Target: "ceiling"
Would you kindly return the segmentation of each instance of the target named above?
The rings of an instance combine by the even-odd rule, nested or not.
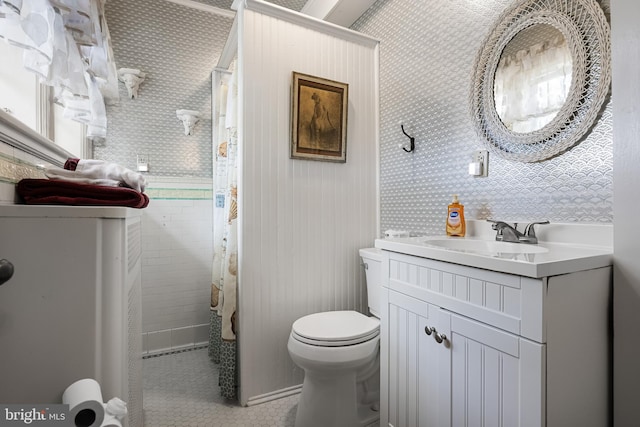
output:
[[[300,11],[305,4],[307,0],[265,0],[276,5],[280,6],[297,11]],[[207,5],[216,7],[221,9],[230,10],[233,0],[194,0]]]
[[[265,0],[275,5],[308,15],[309,16],[348,28],[369,8],[374,4],[376,0]],[[191,0],[205,5],[215,7],[222,10],[230,10],[234,0]]]

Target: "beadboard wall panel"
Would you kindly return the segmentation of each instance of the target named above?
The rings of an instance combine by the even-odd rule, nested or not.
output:
[[[300,384],[304,373],[289,359],[287,343],[292,323],[303,315],[326,310],[367,310],[364,270],[361,266],[358,249],[372,246],[377,227],[377,167],[378,161],[377,108],[377,42],[368,38],[347,40],[332,33],[329,25],[309,26],[279,15],[275,16],[251,10],[244,10],[239,17],[239,92],[242,113],[239,126],[240,167],[239,176],[239,313],[240,400],[244,404],[266,394]],[[292,70],[349,84],[347,144],[347,160],[344,164],[316,161],[289,159]]]

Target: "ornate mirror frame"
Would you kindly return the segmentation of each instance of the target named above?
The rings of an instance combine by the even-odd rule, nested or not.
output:
[[[496,25],[485,40],[475,62],[475,72],[471,94],[471,112],[476,131],[491,151],[506,159],[524,162],[535,162],[548,159],[574,146],[593,126],[610,92],[611,75],[610,28],[602,9],[596,0],[523,0],[507,9],[498,19]],[[558,29],[565,36],[573,61],[573,72],[571,86],[565,103],[552,121],[537,131],[526,133],[516,133],[507,128],[497,114],[494,97],[494,79],[501,55],[507,44],[522,30],[536,24],[548,24]]]

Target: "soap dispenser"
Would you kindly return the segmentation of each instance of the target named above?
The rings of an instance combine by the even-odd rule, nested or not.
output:
[[[459,202],[457,194],[454,194],[452,203],[448,205],[448,211],[446,225],[446,234],[449,236],[453,236],[464,237],[466,229],[464,214],[464,206]]]

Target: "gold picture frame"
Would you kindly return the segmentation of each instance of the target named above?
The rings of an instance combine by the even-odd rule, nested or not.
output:
[[[294,71],[292,81],[292,112],[291,145],[290,158],[345,163],[347,150],[347,134],[348,84],[299,73]]]

